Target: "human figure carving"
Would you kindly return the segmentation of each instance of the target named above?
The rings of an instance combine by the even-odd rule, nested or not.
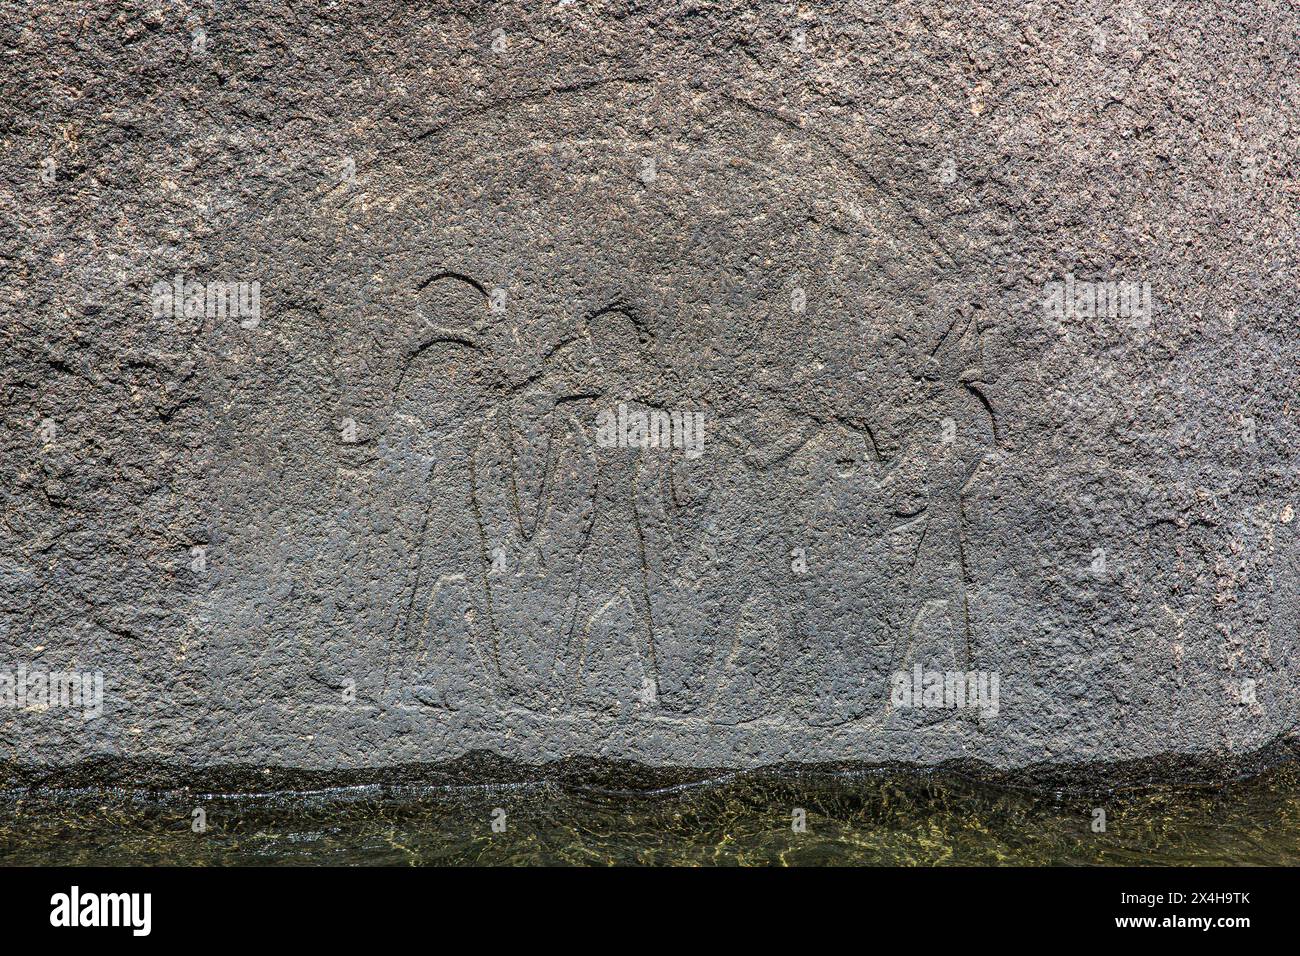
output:
[[[621,308],[607,308],[584,320],[576,336],[556,346],[523,385],[516,388],[487,416],[475,479],[475,497],[488,540],[501,542],[507,566],[488,576],[501,644],[500,665],[504,691],[514,703],[532,710],[555,711],[567,706],[616,713],[654,705],[660,692],[645,524],[669,479],[666,460],[655,460],[627,447],[602,448],[595,439],[596,416],[622,402],[637,402],[653,376],[653,360],[633,317]]]
[[[420,704],[452,710],[476,706],[489,698],[498,678],[497,647],[493,632],[484,556],[485,544],[473,501],[474,455],[481,438],[481,419],[493,396],[491,363],[472,334],[445,329],[424,333],[400,368],[386,426],[378,441],[382,483],[392,505],[386,527],[374,530],[409,556],[392,555],[393,566],[411,567],[397,626],[400,639],[389,661],[390,681],[406,689]],[[426,290],[426,303],[434,318],[453,327],[475,319],[483,289],[462,277],[443,275]]]
[[[555,672],[571,704],[588,709],[621,712],[636,706],[654,706],[659,697],[659,675],[646,543],[646,500],[662,485],[666,460],[653,451],[624,447],[602,447],[595,439],[597,418],[624,403],[646,404],[646,391],[656,376],[647,336],[630,313],[620,308],[607,308],[584,321],[576,348],[585,377],[571,383],[567,393],[557,396],[557,413],[566,417],[568,431],[583,442],[596,469],[592,524],[581,555],[581,565],[569,623],[555,657]]]
[[[881,481],[897,522],[892,530],[914,532],[917,542],[910,566],[905,611],[899,622],[901,631],[895,669],[903,669],[919,662],[927,670],[968,670],[977,653],[970,617],[971,570],[966,542],[966,494],[999,442],[997,420],[983,390],[979,329],[975,315],[957,318],[914,372],[921,389],[920,402],[911,412],[915,427],[901,455]]]

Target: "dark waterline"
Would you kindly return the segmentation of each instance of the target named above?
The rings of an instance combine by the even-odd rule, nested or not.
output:
[[[1300,865],[1300,764],[1288,763],[1247,779],[1210,786],[1162,786],[1087,795],[993,786],[946,773],[884,771],[842,774],[738,774],[648,791],[554,782],[458,786],[372,784],[311,792],[220,794],[113,789],[12,791],[0,793],[0,865],[505,865],[535,864],[1043,865]],[[196,807],[206,811],[206,833],[192,832]],[[806,812],[806,832],[792,830],[795,809]],[[1106,812],[1105,833],[1092,830],[1098,808]],[[496,809],[504,810],[505,832],[492,832]]]

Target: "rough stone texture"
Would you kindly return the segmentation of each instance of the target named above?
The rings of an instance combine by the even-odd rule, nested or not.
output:
[[[0,206],[0,668],[102,669],[105,715],[89,722],[67,709],[0,711],[0,757],[21,768],[112,758],[158,764],[349,769],[439,762],[481,749],[530,763],[591,756],[694,768],[784,762],[977,760],[999,768],[1117,762],[1165,754],[1233,758],[1288,736],[1297,721],[1300,550],[1297,546],[1297,107],[1300,18],[1289,4],[747,3],[345,5],[4,3]],[[1000,675],[998,715],[892,707],[889,674],[916,664]],[[702,451],[601,448],[596,415],[620,404],[704,415]],[[191,282],[260,282],[260,318],[154,315],[153,287],[179,274]],[[1043,307],[1050,281],[1149,281],[1155,316],[1054,316]]]

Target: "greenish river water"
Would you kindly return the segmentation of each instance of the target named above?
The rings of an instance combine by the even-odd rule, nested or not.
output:
[[[888,772],[731,775],[655,791],[613,790],[572,784],[544,783],[474,787],[362,786],[312,792],[240,795],[132,791],[12,791],[0,793],[0,864],[13,865],[274,864],[278,865],[777,864],[987,865],[992,864],[1300,865],[1300,768],[1293,762],[1246,780],[1210,787],[1167,786],[1089,795],[998,788],[941,773]],[[1105,811],[1105,832],[1093,832],[1098,809]],[[196,833],[195,809],[202,809],[207,828]],[[804,810],[805,830],[794,829],[796,810]]]

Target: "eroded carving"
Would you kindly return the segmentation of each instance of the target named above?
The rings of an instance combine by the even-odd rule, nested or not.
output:
[[[868,416],[816,416],[780,406],[753,417],[709,413],[713,457],[707,470],[679,455],[598,446],[592,436],[599,413],[623,402],[654,409],[653,383],[663,376],[645,328],[624,308],[610,307],[581,320],[576,333],[550,349],[535,372],[512,384],[475,336],[430,338],[415,348],[399,375],[383,457],[424,481],[418,522],[407,519],[419,553],[404,612],[405,645],[390,670],[416,686],[416,699],[445,707],[483,679],[510,705],[545,712],[584,710],[615,715],[658,711],[733,723],[792,716],[812,725],[837,725],[879,712],[879,686],[887,672],[921,662],[928,668],[966,670],[976,655],[969,607],[971,576],[965,544],[965,495],[998,442],[996,418],[981,388],[979,326],[973,317],[956,319],[919,363],[902,446],[894,457],[883,457]],[[901,541],[906,552],[904,599],[889,614],[841,595],[861,596],[892,572],[887,560]],[[812,591],[784,559],[792,541],[805,541],[818,577],[838,583]],[[719,523],[728,496],[744,501],[748,528]],[[747,574],[740,587],[726,583],[728,566]],[[861,679],[844,681],[846,658]]]

